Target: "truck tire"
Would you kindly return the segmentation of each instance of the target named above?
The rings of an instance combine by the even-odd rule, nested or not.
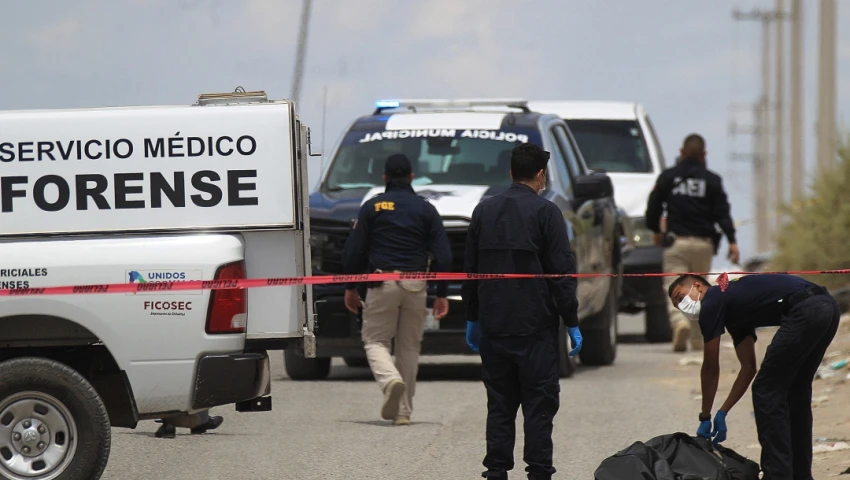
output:
[[[288,376],[293,380],[319,380],[327,378],[330,372],[332,359],[328,357],[306,358],[298,352],[291,350],[284,350],[284,358],[285,370]]]
[[[576,371],[577,365],[574,357],[569,357],[568,342],[568,333],[567,328],[561,322],[559,329],[559,378],[571,378]]]
[[[589,366],[607,366],[613,364],[616,357],[617,347],[618,321],[617,317],[618,287],[612,284],[607,295],[605,305],[601,311],[586,321],[595,327],[581,331],[583,339],[583,345],[579,355],[582,364]]]
[[[109,459],[111,444],[111,426],[105,406],[93,386],[78,372],[63,364],[49,359],[32,357],[24,357],[0,362],[0,469],[0,477],[13,479],[48,478],[57,480],[76,479],[100,479]]]
[[[369,367],[368,361],[366,357],[352,357],[343,357],[344,362],[348,367],[355,368],[360,368]]]
[[[669,318],[666,304],[648,304],[645,309],[645,336],[647,341],[651,343],[666,343],[672,341],[672,330],[670,326]]]

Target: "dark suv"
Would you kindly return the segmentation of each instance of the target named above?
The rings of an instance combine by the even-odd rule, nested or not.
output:
[[[362,202],[383,191],[382,170],[385,159],[392,153],[404,153],[412,160],[415,175],[413,185],[418,194],[432,202],[441,214],[453,250],[452,272],[462,272],[467,225],[474,207],[484,198],[503,192],[512,183],[509,175],[511,150],[519,143],[532,142],[551,152],[545,196],[561,208],[580,273],[600,273],[613,275],[578,279],[579,315],[584,341],[579,359],[586,365],[611,365],[616,357],[617,308],[621,285],[622,221],[614,201],[612,183],[606,174],[589,171],[566,123],[559,116],[530,111],[525,100],[404,100],[376,102],[376,111],[354,121],[333,151],[316,191],[310,195],[311,249],[313,275],[341,274],[341,251]],[[348,366],[367,366],[360,336],[361,319],[345,309],[343,285],[313,285],[317,358],[304,358],[293,350],[285,351],[286,371],[292,379],[316,379],[328,376],[332,357],[343,357]],[[466,318],[458,281],[449,284],[450,313],[439,322],[427,321],[422,347],[422,355],[472,354],[465,342]],[[561,375],[568,378],[575,370],[575,362],[566,355],[567,335],[562,328]],[[435,285],[430,285],[428,307],[432,306]]]

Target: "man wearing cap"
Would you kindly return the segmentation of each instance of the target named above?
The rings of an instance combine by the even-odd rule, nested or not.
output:
[[[452,255],[441,217],[434,206],[415,193],[411,185],[413,175],[410,160],[403,154],[394,154],[386,160],[383,179],[386,186],[385,192],[363,203],[344,248],[343,269],[345,274],[381,272],[424,272],[429,270],[429,253],[435,259],[431,271],[450,272]],[[361,300],[356,283],[346,284],[345,303],[348,310],[357,315],[362,305],[362,339],[370,368],[384,395],[381,417],[398,425],[407,425],[410,421],[420,351],[427,311],[426,280],[400,280],[369,283],[365,300]],[[448,314],[447,284],[439,281],[433,308],[434,317],[438,320]],[[394,338],[395,365],[391,355],[391,344]]]

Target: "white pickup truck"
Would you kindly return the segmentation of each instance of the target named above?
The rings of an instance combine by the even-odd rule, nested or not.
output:
[[[97,288],[78,288],[78,294],[42,295],[39,287],[302,276],[310,273],[307,161],[309,131],[298,119],[291,101],[268,101],[264,92],[242,92],[201,95],[193,105],[0,112],[0,289],[9,291],[0,300],[0,477],[15,479],[98,479],[109,460],[111,427],[135,428],[140,420],[165,418],[234,403],[239,411],[271,410],[268,350],[294,348],[307,357],[315,356],[311,292],[302,286],[206,290],[172,290],[146,287],[135,293],[96,293]]]

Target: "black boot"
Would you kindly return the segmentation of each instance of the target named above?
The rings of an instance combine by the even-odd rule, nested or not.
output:
[[[198,426],[191,429],[191,434],[201,434],[205,433],[209,430],[213,430],[219,427],[223,422],[223,417],[219,416],[211,416],[208,421],[203,424]]]

